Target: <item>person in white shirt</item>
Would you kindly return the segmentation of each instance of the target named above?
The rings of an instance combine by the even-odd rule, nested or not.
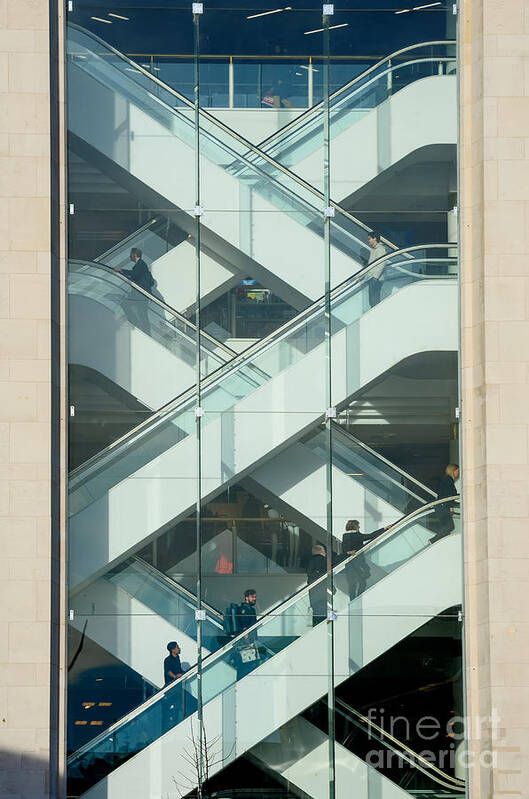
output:
[[[369,296],[369,302],[371,308],[380,302],[381,296],[381,286],[382,284],[381,277],[384,270],[384,264],[379,265],[370,270],[370,280],[368,288]],[[380,234],[372,230],[368,235],[368,243],[371,249],[368,261],[368,266],[386,254],[386,248],[380,241]]]

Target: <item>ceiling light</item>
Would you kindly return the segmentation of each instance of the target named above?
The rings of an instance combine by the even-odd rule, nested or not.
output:
[[[403,9],[401,10],[395,11],[395,14],[400,14],[407,13],[411,11],[411,9]]]
[[[111,24],[113,23],[109,20],[101,18],[94,16],[89,17],[94,20],[102,22],[106,24]]]
[[[108,16],[119,19],[129,21],[129,17],[124,16],[110,12],[109,11]]]
[[[412,10],[420,10],[443,4],[439,0],[438,2],[434,2],[427,4],[415,7],[414,6]]]
[[[328,27],[328,30],[336,29],[345,27],[349,25],[349,23],[345,23],[341,24],[335,25]],[[324,28],[320,28],[318,29],[313,30],[305,32],[304,31],[304,35],[308,35],[323,31],[326,29]]]
[[[292,7],[287,7],[283,8],[279,8],[272,10],[249,15],[245,18],[252,19],[264,16],[278,13],[286,11],[292,10]]]

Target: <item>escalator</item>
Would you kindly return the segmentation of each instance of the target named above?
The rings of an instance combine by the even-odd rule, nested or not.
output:
[[[334,635],[334,673],[336,687],[423,624],[425,620],[461,603],[461,587],[453,576],[461,557],[458,516],[454,515],[453,532],[430,544],[439,529],[441,508],[452,507],[457,498],[434,502],[410,515],[353,556],[333,568],[332,576],[333,592],[328,590],[326,576],[299,591],[258,621],[256,625],[204,659],[200,679],[203,707],[203,721],[209,739],[218,741],[220,756],[210,771],[216,773],[248,751],[328,694],[327,644],[328,625],[332,623]],[[69,757],[70,796],[105,797],[143,797],[172,793],[175,755],[183,751],[196,732],[196,714],[198,682],[197,667],[191,669],[176,682],[164,689]],[[312,626],[310,604],[316,593],[323,593],[332,604],[333,620]],[[242,654],[249,632],[258,645],[259,658],[248,663]],[[360,562],[365,582],[361,593],[350,599],[350,592]],[[179,765],[189,781],[195,778],[191,764],[180,758]],[[348,779],[363,778],[355,769]]]
[[[336,796],[344,799],[351,795],[351,783],[360,786],[369,785],[369,791],[379,790],[384,796],[406,797],[411,794],[414,798],[431,797],[450,799],[465,795],[465,782],[443,770],[339,698],[335,696],[335,726]],[[250,750],[247,756],[267,772],[278,775],[284,783],[304,791],[314,799],[324,799],[328,794],[328,760],[329,744],[327,730],[328,712],[327,703],[323,701],[283,726],[277,734]]]
[[[94,370],[127,392],[148,408],[155,411],[190,387],[196,380],[197,358],[197,327],[158,297],[147,292],[125,276],[100,263],[70,260],[68,279],[70,329],[69,342],[69,363]],[[235,352],[202,330],[199,339],[200,370],[202,378],[212,373],[234,357]]]
[[[197,623],[195,612],[198,604],[196,596],[169,576],[159,571],[138,556],[129,559],[90,584],[85,590],[70,594],[69,606],[73,613],[72,625],[117,659],[136,672],[151,685],[160,687],[163,683],[158,649],[161,643],[176,639],[182,649],[182,661],[190,665],[196,662]],[[202,650],[204,655],[217,649],[225,643],[221,612],[202,600],[201,606],[207,615],[202,625]],[[126,626],[118,622],[122,616],[130,620]]]
[[[157,568],[140,557],[134,556],[87,585],[84,589],[70,593],[69,606],[74,612],[74,626],[81,631],[86,621],[86,635],[154,685],[160,683],[158,648],[160,641],[176,638],[186,658],[193,652],[196,639],[196,621],[193,615],[198,603],[193,591],[196,567],[196,535],[187,550],[182,533],[175,531],[174,536],[178,541],[177,558],[159,542],[156,549]],[[333,424],[332,448],[333,456],[333,492],[336,550],[341,553],[341,534],[344,527],[338,521],[351,507],[377,509],[382,515],[375,518],[359,513],[362,529],[367,531],[388,524],[435,499],[433,492]],[[203,603],[207,613],[208,627],[201,632],[204,651],[214,651],[224,644],[222,617],[218,609],[226,607],[231,600],[224,593],[228,587],[224,581],[208,581],[206,574],[214,568],[209,551],[229,553],[244,580],[251,571],[267,574],[267,584],[271,581],[284,592],[299,590],[306,582],[306,573],[303,560],[292,560],[290,570],[280,568],[284,561],[281,550],[270,553],[258,533],[265,520],[253,525],[249,536],[244,536],[248,521],[234,534],[232,520],[220,525],[217,518],[213,537],[204,529],[202,533],[201,559],[202,565],[202,598],[213,604]],[[307,443],[293,445],[287,467],[293,475],[300,473],[312,450],[324,446],[321,433],[317,432],[309,437]],[[299,479],[297,510],[291,508],[290,518],[308,521],[312,508],[317,487],[313,477],[309,488]],[[271,472],[279,484],[278,494],[274,497],[275,485],[268,489],[275,502],[281,497],[281,475],[287,473],[278,456],[271,459]],[[284,597],[286,593],[274,594],[271,584],[268,594],[259,593],[261,611],[266,611]],[[311,519],[313,526],[305,525],[315,540],[325,538],[324,520]],[[235,587],[233,571],[228,585],[232,597]],[[340,470],[344,468],[353,472],[340,480]],[[181,583],[188,575],[193,578],[188,587]],[[127,617],[127,626],[116,622],[119,617]],[[257,470],[257,474],[263,487],[264,475]],[[133,646],[139,641],[145,642],[146,647]],[[265,560],[271,557],[273,563],[267,566]],[[285,519],[275,525],[286,525]]]
[[[328,105],[321,101],[260,143],[257,148],[316,187],[322,189],[324,122],[328,111],[331,148],[330,168],[331,195],[341,200],[414,151],[431,145],[446,144],[455,145],[457,140],[456,85],[455,77],[456,45],[455,41],[438,41],[416,44],[393,53],[367,69],[330,95]],[[277,171],[256,153],[248,152],[250,160],[272,175]],[[362,152],[362,158],[350,158],[350,152]]]
[[[201,381],[202,457],[203,468],[202,497],[205,501],[238,475],[245,474],[305,435],[319,423],[326,406],[323,382],[320,397],[314,389],[312,374],[325,372],[327,320],[323,298],[267,339],[256,344]],[[188,513],[195,499],[177,487],[186,485],[189,465],[196,459],[196,397],[194,387],[164,407],[142,425],[73,472],[70,481],[70,579],[75,587],[155,537],[160,529]],[[385,256],[382,301],[372,308],[368,299],[371,266],[333,290],[331,301],[331,343],[334,362],[343,366],[334,373],[332,389],[333,402],[336,407],[347,404],[354,395],[397,363],[418,352],[457,350],[457,284],[454,258],[446,254],[447,247],[433,247]],[[285,418],[280,427],[260,428],[258,419],[275,407],[280,407]],[[399,329],[399,335],[386,340],[383,329]],[[95,528],[99,531],[96,539],[90,534]],[[324,510],[315,515],[323,519]]]
[[[313,164],[309,181],[298,176],[264,150],[253,146],[205,110],[200,108],[201,193],[212,210],[221,196],[233,213],[223,214],[207,209],[201,223],[205,283],[211,288],[233,280],[234,274],[250,274],[299,310],[321,293],[324,276],[303,269],[308,257],[322,251],[324,195],[314,186],[321,183],[321,175]],[[71,91],[69,124],[72,142],[114,164],[151,192],[151,205],[175,209],[182,230],[193,233],[194,184],[193,151],[196,135],[192,114],[193,103],[95,36],[71,24],[68,35],[71,64],[70,85]],[[420,45],[401,66],[410,77],[397,76],[407,86],[390,99],[399,103],[409,90],[420,86],[425,98],[409,97],[406,102],[421,115],[422,125],[410,124],[408,105],[401,112],[408,125],[393,123],[383,135],[395,136],[383,148],[392,154],[387,164],[381,164],[373,131],[353,123],[359,108],[374,102],[376,113],[379,102],[365,99],[388,94],[379,91],[379,83],[393,82],[394,67],[385,60],[367,75],[346,85],[331,98],[336,143],[353,128],[362,139],[353,146],[346,141],[348,152],[357,149],[363,153],[362,166],[376,161],[375,173],[395,162],[411,149],[444,140],[455,141],[454,82],[450,75],[424,76],[434,62],[443,69],[453,62],[449,53],[452,43]],[[366,240],[368,228],[334,202],[334,216],[325,220],[330,228],[334,286],[357,271],[370,254]],[[287,146],[301,159],[318,139],[322,124],[321,106],[316,106],[299,119],[266,145],[272,152]],[[127,109],[128,133],[121,125],[115,137],[106,137],[85,118],[86,105],[78,100],[87,94],[110,111],[116,104]],[[180,269],[178,285],[167,298],[179,308],[190,307],[195,298],[187,269]],[[430,114],[423,111],[434,95],[423,83],[441,78],[447,81],[446,102],[433,104]],[[340,180],[348,185],[348,194],[374,175],[344,177],[342,167]],[[216,277],[209,278],[211,266],[208,251],[217,258]],[[358,170],[357,159],[346,158],[346,162]],[[179,171],[173,174],[167,164],[178,164]],[[269,219],[274,218],[274,236],[270,235]],[[429,135],[423,131],[425,123],[432,126]],[[367,155],[370,147],[377,155],[374,159]]]
[[[433,491],[380,455],[333,422],[331,435],[334,535],[339,541],[346,522],[352,515],[359,520],[361,530],[371,530],[389,523],[434,499],[436,495]],[[244,483],[265,501],[275,501],[292,518],[317,538],[322,536],[327,524],[326,515],[321,515],[325,505],[327,456],[328,444],[324,432],[317,429],[254,469]],[[297,480],[286,479],[286,475],[296,475]]]

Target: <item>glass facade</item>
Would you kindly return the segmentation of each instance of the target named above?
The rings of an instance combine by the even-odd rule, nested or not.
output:
[[[68,796],[120,797],[338,797],[409,793],[415,797],[465,794],[465,781],[458,757],[463,747],[461,528],[457,484],[458,324],[456,32],[452,5],[348,2],[268,8],[252,0],[222,5],[118,0],[111,10],[99,0],[76,0],[67,22],[69,246],[69,389],[70,395]]]

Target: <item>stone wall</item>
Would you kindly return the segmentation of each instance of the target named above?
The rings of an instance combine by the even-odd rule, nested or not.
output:
[[[52,327],[51,188],[49,15],[47,0],[0,0],[0,471],[0,796],[35,799],[55,793],[57,768],[50,769],[50,683],[56,692],[58,654],[52,655],[57,627],[50,623],[58,603],[52,608],[52,440],[51,379]],[[55,513],[53,535],[60,542],[58,520]]]
[[[460,176],[460,226],[462,289],[462,426],[465,533],[467,698],[470,727],[470,797],[526,796],[529,783],[529,57],[529,2],[525,0],[463,0],[460,12],[461,121]],[[491,770],[486,754],[490,749],[496,757],[496,767]]]

